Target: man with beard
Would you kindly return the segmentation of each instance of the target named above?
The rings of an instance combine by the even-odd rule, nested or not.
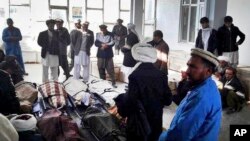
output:
[[[159,141],[186,141],[195,140],[210,141],[214,141],[218,140],[221,118],[222,111],[220,94],[215,83],[212,79],[211,76],[215,70],[216,66],[218,66],[219,62],[215,56],[211,53],[207,51],[200,49],[196,48],[191,50],[191,57],[187,64],[188,68],[187,70],[188,80],[191,86],[189,91],[179,106],[173,119],[169,129],[161,135]]]
[[[222,78],[223,88],[221,92],[222,96],[222,103],[224,107],[228,106],[229,108],[227,112],[227,114],[230,114],[239,111],[237,112],[241,111],[243,104],[243,103],[245,99],[245,95],[244,93],[245,91],[239,79],[237,78],[236,73],[236,69],[232,68],[233,67],[229,67],[225,69],[225,76]]]
[[[80,48],[82,40],[81,25],[81,20],[79,19],[74,22],[75,26],[75,30],[74,28],[70,33],[70,38],[71,42],[70,49],[70,55],[71,61],[69,67],[69,72],[71,72],[72,68],[73,70],[74,64],[74,56],[75,58],[74,52],[74,48]]]

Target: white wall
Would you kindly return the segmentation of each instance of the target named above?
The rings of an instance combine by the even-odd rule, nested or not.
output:
[[[250,21],[249,17],[250,9],[250,0],[228,0],[227,15],[229,15],[233,17],[234,21],[233,21],[235,25],[239,27],[239,28],[246,36],[245,42],[239,47],[240,61],[239,59],[241,65],[250,65],[249,57],[248,57],[250,53],[250,42],[249,37],[250,35],[247,33],[250,33],[250,27],[249,23]]]
[[[180,8],[181,0],[159,0],[157,1],[156,22],[156,29],[160,30],[162,31],[164,35],[164,39],[168,44],[171,50],[179,50],[190,51],[190,49],[194,47],[194,44],[184,43],[179,43],[179,35],[180,15]]]

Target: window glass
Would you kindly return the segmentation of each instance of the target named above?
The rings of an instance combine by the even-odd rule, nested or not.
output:
[[[194,42],[195,40],[196,25],[196,19],[197,7],[191,7],[190,23],[189,38],[189,42]]]
[[[50,5],[57,6],[67,6],[68,5],[67,0],[50,0]]]
[[[57,19],[58,18],[64,20],[64,22],[67,21],[67,11],[62,9],[52,9],[51,11],[51,15],[52,19]]]
[[[155,17],[155,0],[145,0],[145,21],[152,21]]]
[[[192,0],[191,4],[192,3],[193,4],[197,4],[198,0]]]
[[[10,4],[13,5],[25,5],[30,4],[30,1],[28,0],[10,0]]]
[[[182,6],[182,23],[181,27],[182,31],[181,39],[186,41],[187,39],[188,24],[188,20],[189,14],[188,15],[189,11],[189,6]]]
[[[30,26],[31,20],[30,11],[30,7],[26,6],[11,6],[10,9],[10,18],[12,18],[14,22],[14,26],[18,27],[20,29],[23,36],[29,36],[30,34]],[[24,15],[26,16],[23,16]]]
[[[91,22],[90,23],[89,28],[94,31],[94,33],[100,32],[99,27],[99,25],[103,24],[103,19],[102,14],[103,14],[102,10],[87,10],[87,21]]]
[[[87,7],[90,8],[103,8],[103,0],[87,0]]]
[[[104,3],[104,22],[111,23],[116,23],[116,21],[119,17],[119,0],[105,0]]]
[[[120,6],[121,10],[130,10],[131,4],[131,0],[120,0]]]
[[[183,0],[183,4],[190,4],[190,0]]]
[[[129,22],[130,24],[130,12],[120,12],[120,18],[123,19],[124,22],[122,23],[126,26]]]
[[[144,25],[144,37],[147,38],[152,38],[154,30],[154,26],[152,25]]]

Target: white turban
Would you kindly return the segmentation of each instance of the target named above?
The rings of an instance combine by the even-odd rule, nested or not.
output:
[[[139,43],[133,46],[131,52],[132,50],[132,55],[135,60],[139,62],[146,63],[155,63],[157,59],[157,54],[156,49],[151,46],[150,44],[143,43]]]
[[[21,114],[23,115],[18,115],[12,118],[11,119],[10,121],[15,128],[18,132],[27,131],[34,130],[36,127],[37,121],[35,117],[33,115],[29,114]],[[24,119],[18,119],[23,116],[29,116],[30,118],[26,120]]]
[[[229,58],[225,56],[219,56],[218,59],[220,61],[230,62]]]
[[[127,26],[127,28],[131,30],[131,32],[132,32],[137,36],[139,41],[140,41],[139,35],[138,34],[135,29],[136,25],[132,24],[133,23],[128,23]]]

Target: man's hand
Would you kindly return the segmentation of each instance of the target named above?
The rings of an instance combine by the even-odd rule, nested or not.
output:
[[[108,46],[107,44],[102,44],[101,46],[101,50],[104,50],[109,47]]]

